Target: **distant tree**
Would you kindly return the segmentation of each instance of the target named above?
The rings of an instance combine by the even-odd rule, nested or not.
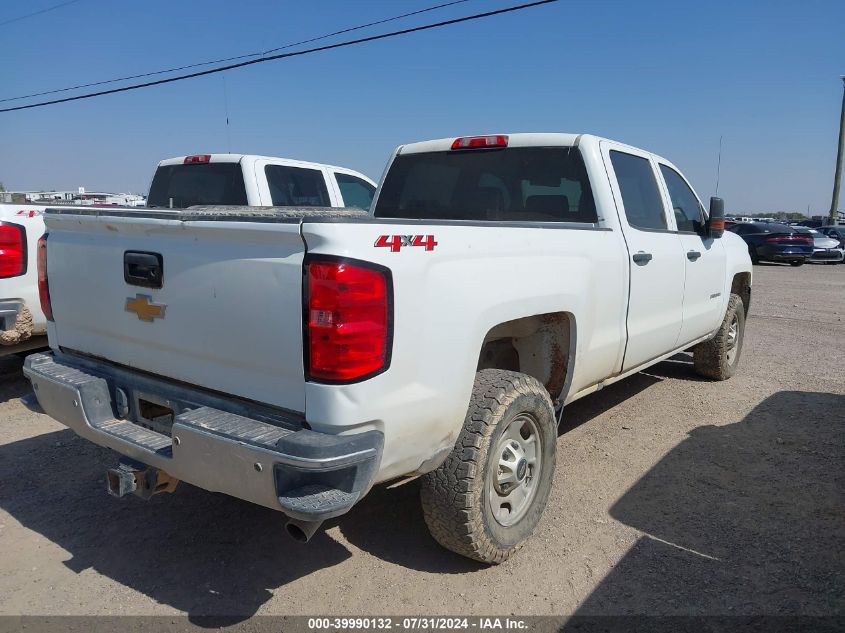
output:
[[[0,192],[5,192],[6,190],[2,182],[0,182]]]

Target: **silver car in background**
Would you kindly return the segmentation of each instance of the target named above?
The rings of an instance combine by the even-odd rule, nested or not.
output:
[[[830,264],[842,263],[845,258],[845,252],[839,240],[828,236],[818,230],[802,227],[793,227],[796,232],[808,233],[813,237],[814,245],[813,254],[806,261],[810,263],[832,263]]]

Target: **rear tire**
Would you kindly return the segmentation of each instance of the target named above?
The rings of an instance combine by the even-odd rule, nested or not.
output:
[[[522,547],[538,525],[550,493],[555,464],[557,429],[552,402],[546,389],[535,379],[524,374],[504,370],[486,369],[477,373],[469,408],[460,434],[454,448],[442,465],[422,478],[421,499],[425,521],[432,536],[444,547],[461,555],[489,564],[500,564]]]
[[[793,261],[790,261],[790,265],[794,267],[798,267],[804,265],[805,262],[802,260],[797,260]]]
[[[728,379],[734,374],[740,358],[744,336],[745,318],[744,305],[740,297],[735,294],[731,294],[724,319],[716,335],[711,339],[696,345],[693,351],[694,368],[697,373],[705,377],[720,381]]]
[[[757,265],[760,263],[760,259],[755,248],[750,247],[749,250],[749,254],[751,261],[753,265]]]

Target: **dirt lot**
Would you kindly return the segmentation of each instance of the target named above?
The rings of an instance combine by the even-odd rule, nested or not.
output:
[[[149,500],[109,498],[104,489],[104,470],[117,462],[114,454],[83,441],[47,416],[29,411],[19,400],[29,392],[16,360],[0,363],[0,614],[228,614],[235,623],[253,614],[596,614],[844,614],[845,603],[845,266],[756,266],[752,310],[739,374],[725,384],[698,380],[683,357],[661,364],[570,406],[560,433],[558,466],[551,501],[537,535],[514,559],[498,567],[482,567],[441,550],[424,529],[416,483],[374,490],[363,503],[304,547],[284,536],[281,514],[184,485],[176,493]]]

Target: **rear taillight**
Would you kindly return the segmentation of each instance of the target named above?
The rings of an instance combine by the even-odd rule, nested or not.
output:
[[[306,375],[311,380],[334,382],[350,382],[370,377],[387,369],[390,357],[392,285],[389,271],[383,267],[342,260],[315,258],[305,264],[306,343]]]
[[[49,287],[47,273],[47,233],[38,240],[37,247],[37,276],[39,296],[42,311],[48,321],[53,321],[53,317],[51,305]]]
[[[470,149],[499,148],[508,146],[508,135],[491,135],[489,136],[461,137],[454,140],[451,146],[451,150]]]
[[[21,275],[25,273],[27,260],[26,247],[26,236],[24,227],[16,224],[6,223],[0,223],[0,278],[7,278]]]
[[[811,235],[803,234],[774,234],[766,237],[764,241],[768,243],[791,244],[813,244],[813,239]]]

